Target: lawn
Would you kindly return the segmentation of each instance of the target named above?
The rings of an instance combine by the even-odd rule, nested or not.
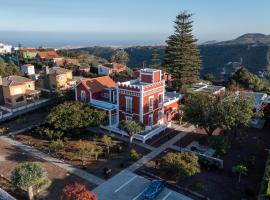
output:
[[[265,149],[269,148],[270,144],[270,133],[268,129],[263,129],[261,130],[249,128],[245,128],[240,130],[239,131],[237,136],[233,141],[229,150],[225,155],[221,156],[224,162],[224,168],[222,172],[216,172],[201,168],[201,173],[195,175],[184,180],[177,182],[170,180],[175,184],[192,190],[209,197],[212,199],[224,200],[231,199],[239,199],[243,198],[248,199],[255,199],[260,189],[260,183],[264,172],[265,164],[267,157],[267,152]],[[242,176],[241,183],[238,183],[238,178],[232,171],[232,167],[244,162],[253,157],[255,159],[253,164],[250,162],[247,176]],[[148,172],[166,179],[168,177],[161,170],[155,168],[155,160],[160,159],[165,154],[162,153],[144,166],[140,170]],[[190,133],[179,141],[176,144],[184,147],[194,140],[205,142],[207,136],[199,133]]]
[[[123,141],[113,138],[114,146],[110,149],[110,153],[108,155],[106,147],[101,140],[103,134],[97,134],[83,129],[83,133],[62,142],[65,144],[63,149],[59,150],[55,153],[51,152],[50,154],[54,157],[58,158],[79,168],[81,168],[102,178],[110,178],[104,175],[104,168],[108,168],[111,169],[111,175],[114,175],[133,163],[134,163],[134,160],[131,160],[129,154],[131,148],[129,144]],[[41,136],[33,129],[24,133],[16,135],[16,139],[25,144],[29,145],[34,146],[44,152],[49,153],[49,147],[50,141],[45,137]],[[89,145],[94,144],[94,143],[99,146],[102,147],[102,151],[99,155],[97,161],[93,156],[92,158],[88,157],[86,158],[83,166],[79,156],[78,155],[78,144],[80,144],[80,140]],[[131,145],[138,153],[141,157],[149,152],[148,150],[136,145]],[[121,149],[119,152],[119,146]]]

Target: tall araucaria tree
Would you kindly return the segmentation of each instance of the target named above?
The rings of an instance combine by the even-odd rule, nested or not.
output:
[[[172,86],[177,91],[182,91],[185,87],[198,81],[201,63],[200,57],[200,53],[198,47],[196,43],[197,41],[192,34],[193,23],[192,18],[191,20],[192,15],[185,11],[179,14],[176,18],[174,27],[175,31],[173,35],[169,36],[168,40],[166,41],[167,45],[165,51],[164,66],[167,71],[172,75],[173,79]]]

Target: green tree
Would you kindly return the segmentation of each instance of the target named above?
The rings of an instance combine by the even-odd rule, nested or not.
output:
[[[101,140],[105,146],[106,146],[108,155],[110,154],[110,148],[112,148],[115,144],[115,143],[110,136],[106,135],[104,135]]]
[[[28,192],[29,200],[32,200],[34,197],[34,193],[33,188],[39,189],[43,189],[44,187],[49,185],[50,181],[46,172],[43,168],[40,163],[34,163],[36,162],[32,163],[25,163],[18,166],[12,171],[11,177],[11,181],[14,186],[17,187],[24,189],[29,191]]]
[[[126,65],[128,63],[129,59],[128,53],[124,50],[123,49],[119,49],[115,51],[112,56],[111,59],[112,62],[118,63]]]
[[[248,89],[256,91],[260,91],[264,89],[265,88],[265,84],[263,80],[264,79],[259,78],[257,75],[253,74],[246,69],[247,68],[242,67],[234,73],[234,75],[230,78],[229,83],[230,86],[233,87],[238,86]]]
[[[131,160],[135,161],[139,159],[140,156],[135,149],[132,148],[130,151],[129,155],[131,159]]]
[[[240,184],[241,180],[241,175],[247,175],[248,170],[246,166],[242,165],[237,165],[232,168],[232,172],[238,174],[238,181]]]
[[[177,180],[181,180],[185,178],[196,174],[200,172],[200,166],[198,161],[198,157],[193,153],[189,152],[179,153],[172,153],[170,152],[165,155],[162,159],[161,165],[161,169],[162,169],[173,177]]]
[[[57,130],[53,130],[49,128],[45,127],[39,127],[38,126],[37,131],[40,135],[45,135],[51,140],[56,139],[60,140],[64,134],[64,132]]]
[[[70,70],[73,70],[74,68],[73,64],[69,63],[67,59],[64,59],[64,60],[61,66],[60,67]]]
[[[215,81],[215,77],[212,75],[214,74],[208,73],[204,75],[203,79],[212,83],[216,82]]]
[[[87,105],[80,102],[66,102],[64,103],[59,105],[52,109],[51,113],[48,116],[48,121],[52,126],[53,124],[54,128],[59,129],[63,131],[70,131],[77,128],[84,128],[88,126],[96,126],[101,124],[105,122],[106,112],[91,108]]]
[[[22,76],[23,75],[15,64],[11,61],[10,61],[7,63],[6,64],[2,58],[0,58],[0,76],[5,77],[9,76],[14,75]]]
[[[247,126],[248,126],[249,123],[252,117],[257,115],[260,116],[261,112],[259,111],[255,113],[254,113],[253,109],[254,109],[254,99],[250,97],[244,96],[240,94],[238,95],[229,93],[229,94],[225,96],[224,100],[222,102],[222,123],[227,129],[232,130],[233,130],[235,135],[237,134],[237,129],[240,125]]]
[[[230,147],[230,142],[228,137],[221,135],[217,136],[212,136],[208,138],[208,143],[210,147],[216,150],[217,154],[221,155],[225,154]]]
[[[142,123],[134,120],[124,120],[126,121],[121,121],[119,127],[122,130],[127,132],[130,138],[130,145],[132,142],[135,134],[136,134],[140,133],[143,129],[144,128]]]
[[[196,82],[199,80],[199,75],[201,63],[199,50],[196,43],[197,41],[192,34],[192,27],[193,21],[191,20],[192,14],[190,14],[185,11],[180,13],[176,18],[175,23],[175,33],[168,38],[167,43],[166,50],[165,48],[164,66],[168,72],[172,75],[173,79],[172,85],[175,91],[179,91],[184,90],[186,86]]]
[[[59,153],[57,152],[63,149],[64,149],[64,145],[63,141],[58,139],[59,140],[52,140],[48,147],[49,147],[49,150],[56,153],[56,155]]]
[[[222,112],[222,109],[219,96],[209,96],[204,94],[198,93],[193,93],[195,94],[190,94],[187,98],[185,102],[185,106],[181,109],[184,113],[184,118],[191,123],[200,127],[204,129],[210,137],[217,128],[222,126],[221,116]]]
[[[239,125],[248,125],[253,115],[254,117],[253,108],[253,102],[250,98],[239,95],[233,93],[229,93],[217,95],[207,95],[200,93],[196,93],[194,94],[190,94],[187,98],[185,105],[182,109],[184,113],[185,118],[191,123],[197,125],[205,130],[210,137],[219,126],[221,128],[234,129],[236,134],[236,130]]]

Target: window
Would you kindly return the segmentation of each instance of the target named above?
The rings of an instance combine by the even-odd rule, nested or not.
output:
[[[149,111],[152,111],[153,109],[154,103],[154,99],[155,98],[151,97],[149,99]]]
[[[164,112],[160,111],[158,113],[158,120],[161,120],[163,117],[163,113]]]
[[[128,113],[132,113],[132,98],[130,97],[126,97],[126,112]]]
[[[151,115],[153,114],[149,115],[148,120],[148,124],[149,126],[153,126],[153,115]]]
[[[82,102],[86,102],[86,94],[84,90],[82,90],[81,93],[81,100]]]
[[[159,106],[163,104],[163,94],[159,94],[158,96],[158,100]]]
[[[31,84],[28,84],[27,87],[30,88],[31,88]]]
[[[59,76],[59,80],[63,81],[65,78],[63,76]]]

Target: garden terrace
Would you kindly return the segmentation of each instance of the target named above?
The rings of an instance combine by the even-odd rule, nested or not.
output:
[[[33,129],[24,133],[16,135],[16,139],[25,144],[33,146],[42,151],[46,153],[50,153],[52,156],[65,161],[65,162],[82,169],[95,175],[102,178],[107,178],[104,174],[104,168],[108,168],[111,169],[111,175],[115,175],[126,167],[134,163],[134,161],[130,159],[129,153],[130,151],[130,146],[128,143],[114,138],[112,139],[115,144],[111,149],[108,155],[106,147],[101,140],[103,134],[98,134],[85,130],[81,130],[81,132],[72,137],[66,138],[63,141],[64,147],[54,152],[50,150],[49,146],[51,142],[44,136],[39,135],[36,130],[37,129]],[[89,156],[84,159],[84,167],[78,153],[78,145],[80,145],[80,141],[84,142],[85,145],[96,145],[102,147],[102,152],[100,152],[97,160],[95,160],[95,156]],[[146,149],[139,146],[133,145],[133,147],[138,153],[140,157],[147,154],[149,151]],[[118,147],[122,147],[120,151]]]
[[[234,140],[232,140],[231,147],[224,155],[218,155],[223,160],[224,164],[223,171],[220,172],[208,169],[201,166],[201,172],[193,176],[187,178],[181,181],[175,181],[171,179],[161,170],[155,167],[155,161],[160,159],[168,152],[176,152],[177,148],[173,150],[169,149],[165,152],[159,155],[143,166],[140,170],[153,174],[173,183],[177,185],[197,192],[212,199],[218,199],[222,200],[233,199],[239,199],[243,198],[248,199],[255,199],[259,192],[261,179],[262,179],[268,154],[266,150],[270,145],[270,139],[269,130],[263,129],[258,132],[257,129],[249,128],[240,128],[238,134]],[[193,141],[197,140],[202,144],[207,145],[207,140],[208,136],[204,133],[197,130],[198,133],[189,133],[179,141],[175,143],[181,147],[185,147]],[[247,176],[242,175],[240,184],[238,181],[238,176],[232,172],[232,167],[240,164],[246,165],[248,169]]]

